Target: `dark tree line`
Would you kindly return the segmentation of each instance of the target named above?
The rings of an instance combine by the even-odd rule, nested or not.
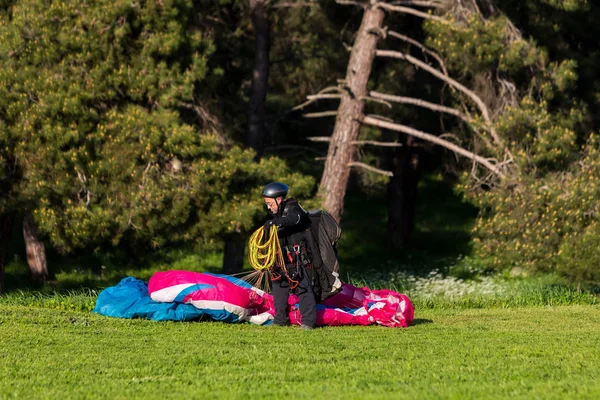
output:
[[[335,1],[232,0],[219,2],[178,0],[168,3],[137,3],[102,6],[76,1],[49,7],[42,1],[26,2],[6,1],[0,4],[0,167],[0,278],[9,232],[22,225],[32,278],[43,281],[49,277],[45,248],[64,254],[84,249],[101,252],[118,248],[135,258],[181,244],[199,249],[224,249],[223,270],[233,272],[241,269],[246,238],[265,215],[258,189],[271,180],[292,181],[295,196],[314,201],[343,220],[344,198],[351,179],[388,194],[388,233],[391,249],[404,249],[413,230],[419,183],[426,165],[454,170],[457,190],[483,211],[473,234],[477,254],[497,268],[524,263],[532,269],[557,270],[576,280],[595,281],[596,273],[565,266],[564,254],[579,254],[576,238],[595,241],[597,206],[574,195],[583,176],[596,168],[592,130],[598,128],[597,11],[585,1],[378,1]],[[535,229],[552,230],[545,240],[531,240],[525,232]],[[324,149],[322,167],[313,159]],[[594,180],[586,188],[594,198]]]

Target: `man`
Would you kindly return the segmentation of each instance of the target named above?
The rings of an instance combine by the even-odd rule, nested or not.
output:
[[[301,329],[313,329],[316,323],[316,302],[307,268],[311,268],[306,232],[310,225],[310,220],[307,212],[292,198],[286,198],[288,193],[288,186],[278,182],[273,182],[265,186],[262,193],[265,202],[272,218],[265,223],[264,227],[266,235],[274,224],[277,228],[283,256],[286,266],[285,270],[277,269],[271,272],[274,302],[276,314],[274,320],[275,325],[289,325],[288,306],[288,296],[293,289],[299,298],[300,312],[302,319]]]

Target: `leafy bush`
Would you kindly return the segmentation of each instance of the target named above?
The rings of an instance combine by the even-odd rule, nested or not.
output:
[[[583,157],[567,171],[562,173],[550,173],[543,176],[526,175],[513,185],[486,192],[482,191],[473,193],[470,198],[483,210],[474,230],[477,253],[498,269],[520,266],[530,271],[556,271],[576,282],[593,285],[599,285],[600,257],[600,231],[599,227],[600,207],[597,200],[600,196],[600,151],[598,137],[593,137],[583,149]]]
[[[104,249],[121,246],[142,254],[170,243],[188,242],[204,248],[214,247],[227,232],[249,230],[255,227],[254,219],[263,209],[260,188],[271,180],[280,179],[291,183],[294,196],[309,197],[315,183],[312,179],[292,172],[281,160],[271,158],[255,163],[252,152],[224,143],[220,138],[228,132],[219,132],[209,123],[200,123],[193,110],[204,107],[212,87],[222,79],[221,72],[208,66],[216,47],[210,36],[194,19],[199,7],[190,0],[176,0],[165,2],[100,1],[48,2],[35,0],[0,8],[0,167],[0,214],[31,213],[43,234],[61,251],[68,252],[79,248]]]
[[[582,231],[571,234],[564,239],[558,253],[557,271],[576,282],[582,282],[596,287],[600,287],[600,222],[596,219]]]

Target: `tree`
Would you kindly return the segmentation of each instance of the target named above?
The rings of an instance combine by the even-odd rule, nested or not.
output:
[[[348,175],[351,165],[386,175],[394,175],[391,195],[395,194],[388,215],[392,232],[396,229],[398,236],[390,235],[400,248],[412,226],[410,190],[402,188],[408,186],[414,189],[418,173],[411,172],[411,150],[397,148],[393,163],[396,167],[392,173],[355,160],[359,124],[408,135],[414,139],[399,141],[410,149],[412,143],[426,142],[440,146],[471,161],[469,188],[510,188],[533,171],[554,171],[565,168],[573,159],[577,127],[585,120],[585,111],[581,104],[569,104],[568,98],[576,81],[575,64],[570,59],[550,63],[547,53],[531,40],[524,39],[522,34],[498,8],[486,1],[485,15],[476,2],[409,1],[405,2],[368,1],[362,2],[338,0],[339,4],[360,5],[363,9],[363,21],[351,52],[347,77],[333,95],[328,93],[310,97],[314,100],[333,97],[342,98],[337,112],[323,112],[321,116],[336,115],[336,126],[329,141],[330,147],[320,188],[326,207],[340,218]],[[381,59],[393,60],[412,67],[415,73],[428,75],[440,83],[433,87],[428,80],[415,80],[423,86],[426,81],[428,90],[437,92],[441,104],[419,96],[405,95],[406,88],[396,87],[381,79],[381,71],[387,68],[365,66]],[[392,108],[395,103],[440,114],[440,127],[429,132],[411,125],[416,121],[403,114],[389,113],[384,107]],[[367,30],[372,43],[378,43],[374,58],[363,57],[361,67],[352,66],[355,54],[368,54],[360,46],[363,25],[377,9],[386,11],[385,21]],[[397,13],[422,19],[422,41],[395,29],[393,16]],[[360,87],[350,88],[351,76],[362,69],[377,70],[380,75],[371,76],[369,86],[380,86],[379,90],[367,90],[368,79],[362,79]],[[351,99],[358,104],[351,112],[347,112],[346,102]],[[370,115],[365,112],[365,102],[369,103],[366,110],[388,116]],[[400,117],[409,123],[390,120],[390,116]],[[485,193],[493,196],[503,190],[492,190]],[[527,121],[539,121],[535,129]],[[519,124],[510,121],[519,114]],[[383,91],[391,88],[399,92]],[[424,6],[429,12],[420,11]]]
[[[36,224],[42,239],[64,252],[85,248],[91,251],[106,251],[121,246],[133,257],[140,258],[163,246],[193,243],[198,248],[214,248],[221,244],[224,236],[238,229],[247,230],[255,226],[255,219],[263,207],[260,203],[260,186],[267,180],[266,171],[277,171],[276,178],[297,180],[296,191],[300,196],[310,190],[311,180],[290,171],[280,160],[272,158],[254,162],[255,153],[223,141],[224,135],[209,105],[222,79],[222,69],[209,67],[216,47],[196,19],[199,11],[191,0],[176,0],[172,2],[133,3],[126,1],[89,3],[84,1],[54,4],[49,9],[43,1],[19,3],[5,10],[0,28],[0,60],[4,67],[0,72],[0,150],[2,195],[0,215],[23,215]],[[26,232],[36,232],[30,223]]]
[[[585,103],[589,109],[588,122],[589,126],[587,130],[596,129],[600,126],[600,99],[597,95],[600,90],[597,67],[600,55],[597,50],[597,38],[600,32],[597,22],[600,17],[600,9],[587,0],[562,1],[554,0],[530,0],[526,1],[504,0],[498,0],[496,3],[498,8],[504,11],[524,35],[535,39],[537,45],[547,50],[550,58],[554,60],[573,60],[577,65],[577,84],[572,94]]]
[[[6,245],[12,228],[10,220],[8,216],[0,216],[0,294],[4,293],[4,270],[6,249]]]
[[[274,53],[280,64],[297,65],[286,57],[297,58],[297,53],[302,50],[293,47],[294,36],[302,36],[302,33],[290,27],[292,21],[307,8],[312,8],[318,4],[312,2],[293,3],[281,1],[250,0],[247,4],[252,26],[254,42],[254,62],[251,74],[247,111],[247,125],[243,141],[245,145],[255,151],[255,160],[259,161],[263,155],[269,134],[266,120],[267,114],[267,93],[278,96],[277,86],[286,85],[281,81],[290,79],[289,74],[283,77],[275,76],[273,84],[269,85],[269,79],[271,64],[271,35],[272,25],[271,20],[275,20],[276,44]],[[248,234],[238,230],[227,237],[225,241],[223,264],[223,271],[228,274],[241,272],[245,246]],[[281,24],[286,28],[281,30]],[[272,177],[269,181],[276,179]]]
[[[247,131],[245,140],[247,145],[255,151],[255,160],[260,160],[264,149],[265,125],[265,104],[267,92],[269,65],[269,43],[270,29],[267,11],[267,6],[263,0],[250,0],[249,2],[252,24],[255,34],[255,53],[247,115]],[[246,236],[238,230],[227,237],[224,244],[223,267],[223,273],[227,274],[238,273],[242,271]]]
[[[449,76],[445,70],[439,70],[407,53],[387,50],[378,50],[376,46],[379,38],[388,32],[383,27],[384,12],[398,12],[411,14],[441,24],[452,24],[451,20],[416,10],[410,7],[395,5],[382,1],[356,2],[339,0],[341,4],[358,4],[364,8],[363,19],[352,48],[346,78],[340,90],[341,96],[340,105],[336,113],[336,124],[330,140],[329,150],[319,190],[324,202],[324,206],[339,220],[343,209],[343,200],[351,166],[365,167],[362,163],[353,161],[355,149],[354,143],[357,139],[361,123],[400,132],[443,146],[474,161],[491,171],[495,175],[502,178],[506,175],[501,169],[485,158],[437,136],[403,125],[364,115],[363,109],[366,100],[407,103],[456,115],[490,136],[493,142],[481,135],[486,142],[496,146],[495,153],[500,155],[504,150],[504,144],[494,131],[489,109],[480,97],[461,83]],[[476,111],[480,113],[483,123],[476,122],[470,117],[452,108],[427,102],[374,92],[368,93],[367,86],[373,61],[376,56],[394,58],[404,60],[426,71],[439,79],[473,103]],[[434,2],[408,2],[415,6],[424,5],[434,7],[439,5]],[[395,37],[414,43],[415,41],[403,35],[395,34]],[[418,44],[419,49],[425,49],[424,45]]]
[[[323,200],[323,206],[335,219],[339,220],[343,211],[343,202],[350,170],[350,165],[353,161],[354,146],[352,142],[358,138],[361,116],[363,115],[364,99],[367,93],[367,86],[372,64],[376,51],[376,46],[382,26],[384,15],[383,9],[373,6],[366,6],[361,24],[353,46],[343,87],[340,91],[341,95],[340,105],[337,112],[336,123],[330,142],[324,170],[319,187],[319,195]]]
[[[255,150],[257,159],[261,157],[263,152],[265,131],[265,104],[267,92],[269,67],[270,29],[265,1],[261,0],[250,0],[250,9],[252,22],[255,32],[255,53],[254,66],[252,74],[252,81],[248,106],[248,130],[246,139],[249,147]]]

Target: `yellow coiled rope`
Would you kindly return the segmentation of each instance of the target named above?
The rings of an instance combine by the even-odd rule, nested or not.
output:
[[[277,228],[273,225],[270,230],[268,239],[263,243],[264,227],[260,227],[257,231],[254,232],[250,238],[249,243],[248,259],[250,264],[255,270],[262,271],[270,269],[275,265],[280,267],[284,266],[284,260],[281,251],[279,239],[277,233]]]

